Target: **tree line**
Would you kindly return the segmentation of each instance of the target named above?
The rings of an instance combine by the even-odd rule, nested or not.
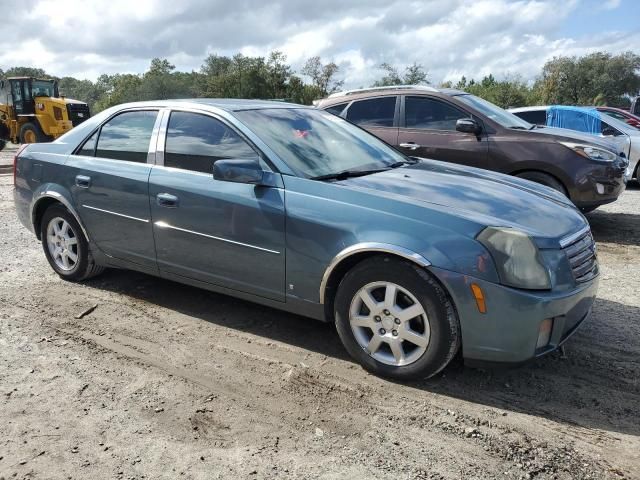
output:
[[[320,57],[313,57],[307,60],[299,72],[294,71],[282,52],[275,51],[264,57],[239,54],[231,56],[209,55],[198,71],[180,72],[167,59],[153,58],[147,71],[141,74],[103,74],[95,81],[70,77],[55,78],[40,68],[14,67],[0,71],[0,78],[12,76],[28,76],[58,79],[60,92],[68,97],[87,102],[94,113],[124,102],[160,99],[206,97],[277,99],[306,104],[340,89],[345,84],[339,66],[333,62],[324,63]],[[498,81],[492,74],[478,80],[462,77],[458,82],[444,81],[440,86],[463,90],[488,100],[504,108],[532,105],[555,104],[628,106],[630,97],[640,93],[640,55],[630,52],[615,55],[605,52],[598,52],[580,57],[557,56],[548,61],[535,81],[527,82],[518,76],[508,76]],[[415,63],[402,69],[387,63],[378,66],[383,75],[370,86],[385,86],[407,84],[430,84],[429,72],[423,65]]]

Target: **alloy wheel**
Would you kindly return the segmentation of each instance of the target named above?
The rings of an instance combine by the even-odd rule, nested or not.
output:
[[[429,321],[425,309],[411,292],[399,285],[389,282],[375,282],[366,285],[356,292],[351,303],[349,315],[351,329],[358,344],[374,359],[386,365],[399,366],[408,365],[418,360],[426,351],[429,345],[430,335]]]
[[[50,254],[57,267],[64,271],[71,271],[76,267],[78,260],[78,239],[71,225],[64,219],[60,217],[56,217],[51,219],[47,227],[47,246]]]

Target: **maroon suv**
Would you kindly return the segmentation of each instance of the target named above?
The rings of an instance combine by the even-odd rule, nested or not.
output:
[[[433,88],[425,86],[399,86],[352,90],[335,94],[317,103],[317,107],[345,118],[370,132],[409,155],[446,161],[510,174],[546,185],[562,192],[570,198],[574,204],[585,211],[593,210],[600,205],[615,201],[626,186],[625,174],[628,162],[609,141],[573,131],[533,125],[483,99],[458,90]]]

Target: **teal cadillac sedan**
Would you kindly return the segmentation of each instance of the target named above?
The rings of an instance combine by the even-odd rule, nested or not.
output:
[[[426,378],[440,372],[458,352],[470,363],[518,363],[551,352],[564,342],[589,315],[597,291],[598,271],[595,245],[586,219],[564,196],[547,187],[497,173],[403,155],[365,131],[334,115],[298,105],[261,101],[200,99],[125,104],[100,113],[52,143],[27,145],[15,158],[15,205],[20,220],[42,243],[44,253],[54,271],[65,280],[82,281],[109,268],[132,269],[244,299],[326,322],[334,322],[347,352],[369,371],[396,379]]]

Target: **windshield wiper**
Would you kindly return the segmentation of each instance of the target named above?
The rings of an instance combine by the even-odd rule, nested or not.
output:
[[[363,176],[375,173],[377,173],[389,170],[388,166],[387,168],[376,169],[368,170],[345,170],[333,173],[326,174],[313,177],[309,178],[312,180],[343,180],[349,178]]]
[[[511,127],[507,127],[511,129],[523,130],[527,130],[529,129],[522,126],[509,126]]]

